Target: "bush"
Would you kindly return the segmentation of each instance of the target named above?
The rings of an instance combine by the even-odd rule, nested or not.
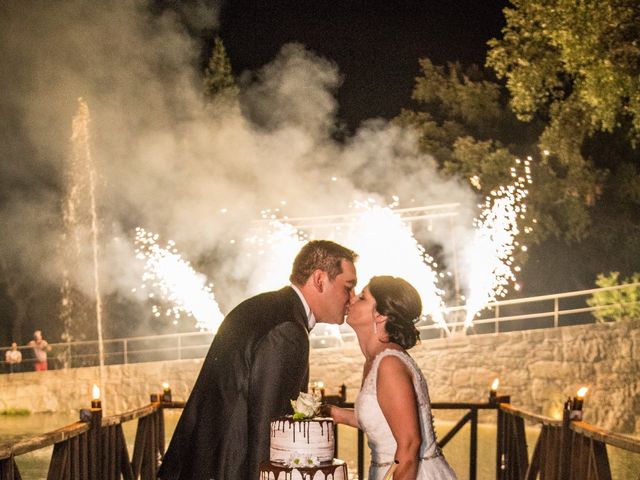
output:
[[[599,322],[623,320],[636,318],[640,318],[640,286],[630,286],[625,288],[594,293],[587,301],[588,305],[592,307],[603,307],[591,312]],[[619,280],[619,272],[611,272],[607,275],[599,274],[596,281],[596,285],[600,287],[609,287],[628,284],[640,283],[640,273],[634,273],[631,277]]]

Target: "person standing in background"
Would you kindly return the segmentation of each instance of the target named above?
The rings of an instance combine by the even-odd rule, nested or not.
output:
[[[47,352],[51,351],[51,347],[48,343],[42,336],[42,332],[39,330],[35,330],[33,340],[28,344],[33,350],[35,358],[35,362],[34,367],[35,371],[44,371],[48,370]]]
[[[13,342],[11,346],[11,349],[6,351],[5,356],[5,361],[8,365],[10,373],[19,372],[20,370],[20,365],[22,361],[22,353],[18,350],[17,343]]]

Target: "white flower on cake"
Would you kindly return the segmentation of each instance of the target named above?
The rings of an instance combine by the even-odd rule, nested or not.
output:
[[[302,467],[304,464],[304,460],[303,455],[297,452],[293,452],[290,456],[286,462],[285,461],[286,466],[287,466],[291,468]]]
[[[320,465],[320,461],[318,457],[313,455],[306,455],[304,458],[304,466],[307,467],[315,467]]]
[[[321,397],[312,394],[301,392],[295,401],[291,400],[291,404],[294,411],[293,420],[302,420],[307,418],[311,418],[318,414],[321,404]]]
[[[313,455],[303,454],[296,452],[291,455],[285,463],[286,467],[292,468],[315,467],[320,465],[320,461],[318,457]]]

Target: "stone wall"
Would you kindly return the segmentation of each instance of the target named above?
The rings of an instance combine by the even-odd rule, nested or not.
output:
[[[429,383],[432,401],[482,401],[486,399],[489,386],[495,377],[500,377],[499,394],[511,395],[513,404],[527,410],[558,418],[564,400],[583,385],[591,387],[585,402],[585,420],[610,430],[640,433],[640,320],[623,322],[453,338],[425,341],[410,352],[421,367]],[[11,407],[29,408],[32,412],[75,410],[88,406],[92,384],[98,382],[98,368],[82,368],[63,371],[35,372],[0,376],[0,410]],[[147,404],[150,392],[159,391],[162,381],[170,382],[175,399],[185,399],[201,367],[201,359],[106,367],[107,408],[111,412],[122,412]],[[358,347],[312,349],[310,381],[323,381],[329,394],[334,394],[342,383],[347,385],[348,399],[353,401],[360,387],[363,359]]]
[[[426,341],[411,349],[410,353],[420,366],[428,382],[432,401],[477,402],[487,399],[490,384],[497,376],[500,380],[499,395],[510,395],[514,405],[533,412],[560,419],[562,406],[567,397],[574,396],[579,387],[587,385],[590,389],[585,400],[584,420],[610,430],[640,434],[640,320],[613,323],[597,324],[486,335],[468,336]],[[323,381],[331,393],[343,382],[347,385],[349,400],[354,398],[360,386],[363,360],[359,350],[353,349],[320,349],[312,351],[310,381]]]
[[[63,370],[52,370],[44,372],[31,372],[0,375],[0,410],[12,407],[17,408],[26,408],[34,412],[72,411],[90,407],[92,384],[99,384],[99,367],[86,367]],[[105,366],[105,387],[106,393],[104,405],[108,414],[119,413],[134,409],[149,403],[150,393],[159,393],[162,389],[162,382],[169,382],[176,399],[186,399],[202,364],[202,360],[185,360],[160,362]]]

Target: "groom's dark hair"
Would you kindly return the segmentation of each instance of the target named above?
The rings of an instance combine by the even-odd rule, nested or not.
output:
[[[313,240],[304,245],[296,257],[294,261],[290,278],[291,283],[298,286],[304,285],[313,272],[318,269],[327,272],[329,278],[332,282],[342,271],[341,263],[343,259],[351,262],[355,262],[358,256],[355,252],[343,246],[331,241],[325,240]]]

